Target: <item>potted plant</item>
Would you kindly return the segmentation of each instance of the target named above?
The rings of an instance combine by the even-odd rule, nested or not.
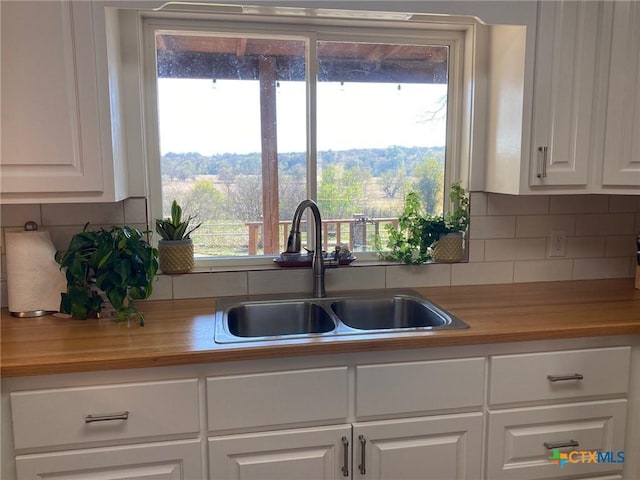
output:
[[[119,322],[136,317],[143,326],[145,316],[134,307],[134,301],[148,298],[152,292],[152,282],[158,268],[157,250],[150,245],[139,230],[127,226],[121,227],[115,226],[110,229],[88,230],[88,222],[82,232],[73,236],[67,251],[56,251],[55,258],[62,268],[66,268],[67,292],[62,294],[60,309],[62,313],[68,313],[79,319],[85,319],[91,316],[99,317],[105,303],[104,294],[116,311],[116,318]]]
[[[376,247],[380,256],[384,259],[398,261],[412,265],[420,265],[430,260],[452,262],[461,260],[463,252],[463,233],[467,230],[469,222],[469,199],[459,181],[451,185],[450,199],[453,207],[451,211],[444,215],[432,215],[424,213],[417,193],[409,192],[406,197],[404,209],[398,220],[398,229],[388,224],[386,228],[389,235],[385,250],[380,243],[380,238],[376,239]]]
[[[182,209],[174,198],[171,208],[171,217],[164,219],[156,219],[156,231],[161,237],[158,247],[159,253],[160,269],[166,274],[186,273],[192,270],[194,265],[193,242],[189,235],[202,225],[200,223],[189,230],[189,224],[194,219],[190,216],[185,220],[182,219]]]

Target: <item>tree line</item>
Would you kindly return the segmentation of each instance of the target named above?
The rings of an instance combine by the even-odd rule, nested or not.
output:
[[[428,157],[435,158],[444,163],[444,147],[415,147],[392,146],[385,148],[369,148],[334,151],[330,150],[318,152],[318,163],[321,168],[338,165],[346,169],[360,169],[375,177],[401,170],[412,172]],[[235,153],[224,153],[207,156],[197,152],[179,153],[169,152],[162,156],[161,161],[162,174],[173,180],[193,179],[196,175],[261,175],[262,161],[260,152],[243,154]],[[279,170],[293,174],[306,171],[306,152],[301,152],[278,153]]]

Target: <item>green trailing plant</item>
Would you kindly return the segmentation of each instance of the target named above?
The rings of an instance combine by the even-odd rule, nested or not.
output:
[[[469,198],[459,182],[451,184],[450,195],[452,209],[446,215],[428,215],[421,206],[418,194],[410,191],[406,196],[404,209],[398,219],[398,227],[389,224],[385,226],[388,233],[388,239],[386,245],[382,245],[380,237],[376,237],[376,248],[380,257],[386,260],[398,261],[411,265],[420,265],[432,259],[432,246],[439,240],[441,235],[454,232],[465,232],[469,224]]]
[[[67,292],[62,294],[60,312],[72,314],[76,318],[85,319],[92,315],[99,316],[104,304],[104,297],[98,292],[102,291],[116,311],[117,320],[122,321],[134,318],[138,319],[142,327],[145,316],[134,307],[134,301],[148,298],[152,292],[152,283],[158,269],[158,251],[149,244],[139,230],[127,226],[121,227],[115,226],[108,229],[88,230],[88,222],[82,232],[73,236],[67,250],[56,252],[55,258],[62,268],[66,268]]]
[[[190,234],[202,225],[201,223],[190,229],[189,228],[189,224],[194,219],[190,215],[187,219],[183,220],[182,215],[182,208],[174,198],[171,208],[171,217],[164,219],[156,219],[156,230],[163,240],[175,241],[176,240],[185,240],[190,238]]]

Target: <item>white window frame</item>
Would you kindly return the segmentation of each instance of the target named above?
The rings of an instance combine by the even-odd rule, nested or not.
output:
[[[441,45],[449,47],[449,87],[447,109],[447,138],[445,148],[444,204],[447,210],[450,183],[463,178],[463,185],[468,177],[470,161],[473,70],[472,53],[475,19],[455,17],[456,23],[446,23],[441,16],[420,15],[419,21],[397,21],[398,13],[375,12],[375,20],[370,20],[371,12],[335,11],[336,15],[324,18],[266,14],[234,14],[177,15],[173,13],[154,12],[141,15],[141,38],[143,65],[144,124],[148,182],[148,216],[151,229],[155,231],[155,218],[162,218],[162,200],[156,66],[155,34],[156,30],[182,32],[213,32],[223,35],[247,35],[272,38],[279,36],[292,39],[309,41],[309,59],[315,59],[316,41],[402,42],[420,45]],[[315,95],[317,62],[311,61],[307,67],[307,189],[309,198],[315,198],[317,193],[316,154],[315,122]],[[235,257],[196,257],[196,268],[273,266],[273,255]],[[379,260],[375,252],[358,252],[359,263]],[[316,31],[310,33],[310,26]]]

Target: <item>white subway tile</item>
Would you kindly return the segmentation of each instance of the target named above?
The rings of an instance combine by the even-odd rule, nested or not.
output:
[[[578,215],[576,221],[576,230],[575,234],[579,236],[602,235],[633,234],[634,230],[634,214],[630,213],[614,213],[610,214],[600,214]]]
[[[83,226],[75,225],[77,226],[52,226],[46,227],[46,230],[49,231],[52,241],[52,242],[57,250],[66,251],[68,248],[72,238],[76,234],[82,232]]]
[[[470,195],[470,215],[475,216],[477,215],[482,216],[487,214],[487,202],[488,194],[483,192],[472,192]]]
[[[569,235],[574,235],[576,218],[572,215],[529,215],[525,216],[518,216],[516,222],[516,238],[550,237],[552,231],[559,230],[565,231]]]
[[[600,257],[604,256],[605,248],[605,237],[593,236],[588,237],[567,237],[566,254],[567,258],[587,258]]]
[[[3,227],[23,227],[26,222],[30,221],[34,221],[40,226],[42,222],[40,205],[30,205],[27,204],[23,205],[0,205],[0,222]]]
[[[539,196],[524,196],[506,195],[490,194],[488,198],[488,215],[520,215],[547,214],[549,210],[549,197],[545,195]]]
[[[546,240],[543,238],[525,238],[521,239],[496,239],[486,240],[485,249],[485,261],[498,261],[517,260],[540,259],[544,259],[546,255]]]
[[[609,212],[613,213],[617,213],[640,212],[640,196],[636,195],[610,195]]]
[[[549,212],[552,214],[566,214],[589,213],[605,213],[609,211],[609,199],[607,195],[594,195],[554,195],[550,196],[550,208]]]
[[[83,225],[89,221],[92,225],[124,225],[124,213],[123,202],[116,203],[76,204],[42,204],[42,219],[43,225],[55,226]]]
[[[327,269],[325,273],[325,286],[328,293],[338,293],[342,291],[352,290],[373,289],[381,289],[385,288],[385,266],[360,266],[358,267],[343,267],[332,269]],[[309,276],[312,272],[308,272]]]
[[[400,265],[386,266],[386,288],[410,288],[440,286],[448,286],[451,282],[451,264],[429,264],[420,266]]]
[[[564,259],[560,260],[539,260],[515,261],[514,278],[514,283],[552,281],[571,280],[573,268],[573,261],[569,259]]]
[[[636,241],[636,235],[621,235],[619,236],[610,236],[606,237],[605,246],[605,257],[627,256],[631,255],[635,256],[637,250]]]
[[[256,271],[252,271],[248,272],[248,293],[252,295],[257,294],[297,293],[302,292],[312,294],[312,273],[310,268],[296,268],[294,269],[287,269]]]
[[[468,262],[481,262],[485,260],[485,240],[478,240],[468,239]]]
[[[192,273],[172,276],[173,288],[173,299],[231,296],[247,294],[247,274],[244,272],[210,272],[206,273]]]
[[[170,275],[159,274],[154,278],[153,285],[153,292],[148,300],[166,300],[173,299],[173,287],[172,276]]]
[[[124,223],[127,225],[138,224],[142,224],[146,225],[152,222],[147,222],[146,199],[144,198],[129,198],[124,201]]]
[[[516,216],[479,216],[471,218],[469,235],[471,239],[477,240],[482,239],[507,238],[513,238],[515,234]]]
[[[1,280],[3,281],[0,281],[0,308],[7,308],[8,306],[8,296],[7,283],[5,280]]]
[[[451,285],[495,284],[506,283],[513,283],[513,262],[486,262],[482,263],[457,263],[451,265]]]
[[[630,277],[631,273],[629,267],[629,257],[614,257],[611,258],[578,259],[574,260],[574,280],[606,278],[623,278]]]

